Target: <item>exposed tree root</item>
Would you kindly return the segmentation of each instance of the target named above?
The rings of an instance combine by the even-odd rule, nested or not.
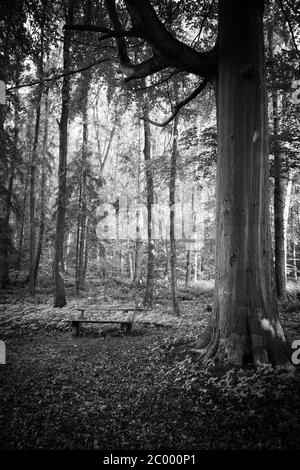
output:
[[[231,331],[230,328],[221,330],[216,324],[216,317],[211,321],[203,335],[196,343],[195,348],[190,351],[199,355],[201,360],[205,365],[212,361],[231,365],[234,367],[242,367],[248,364],[258,365],[262,364],[283,365],[290,365],[289,350],[282,328],[278,320],[271,321],[264,318],[258,322],[257,319],[249,321],[247,321],[247,330],[243,333],[236,332],[236,328]]]

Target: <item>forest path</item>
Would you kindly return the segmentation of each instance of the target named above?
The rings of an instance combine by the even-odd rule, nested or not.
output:
[[[29,334],[7,338],[7,365],[0,366],[0,449],[174,449],[178,450],[223,449],[300,448],[300,374],[266,368],[255,371],[230,372],[224,377],[216,376],[213,370],[203,368],[187,353],[195,333],[195,325],[186,321],[185,325],[163,328],[145,327],[128,336],[113,328],[103,332],[85,331],[81,337],[73,339],[67,331],[49,330],[45,332],[34,330]]]
[[[7,365],[0,366],[0,449],[174,449],[178,450],[221,449],[257,449],[300,448],[300,374],[267,367],[252,371],[229,372],[226,376],[219,376],[214,369],[204,368],[189,353],[192,341],[204,329],[210,315],[206,307],[211,301],[211,293],[198,293],[192,299],[180,302],[181,317],[174,317],[167,301],[158,302],[145,316],[152,321],[165,322],[165,329],[138,324],[132,335],[125,334],[118,326],[84,327],[80,337],[72,338],[69,325],[63,319],[77,315],[78,304],[97,300],[97,293],[90,299],[71,299],[64,309],[54,309],[49,298],[38,299],[34,302],[26,298],[0,304],[1,339],[6,339]],[[283,311],[282,320],[288,336],[296,338],[299,332],[300,312],[296,309]],[[126,302],[133,296],[129,293]]]

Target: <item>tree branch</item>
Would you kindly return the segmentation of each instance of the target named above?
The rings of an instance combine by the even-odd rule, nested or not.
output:
[[[157,55],[150,58],[138,64],[132,64],[127,51],[127,47],[125,39],[122,35],[123,28],[117,13],[115,4],[115,0],[105,0],[105,4],[114,30],[117,34],[115,39],[117,47],[120,64],[120,71],[126,76],[125,81],[127,82],[134,79],[142,78],[162,70],[172,65],[167,59]]]
[[[207,12],[204,16],[201,23],[199,31],[196,36],[193,40],[191,44],[191,47],[198,42],[200,38],[205,24],[214,6],[215,2],[215,0],[212,0],[212,1]]]
[[[115,31],[111,29],[101,25],[81,24],[65,24],[64,27],[65,30],[84,31],[88,31],[102,33],[108,36],[106,37],[108,38],[125,37],[138,37],[136,32],[133,30],[126,31],[122,29],[118,32]]]
[[[178,70],[175,69],[175,70],[168,74],[168,76],[158,81],[147,86],[142,86],[134,89],[135,92],[138,92],[150,89],[155,88],[162,85],[167,82],[174,76],[177,74],[182,73],[182,71]]]
[[[129,31],[124,30],[117,13],[115,4],[115,0],[105,0],[105,5],[107,9],[113,29],[100,25],[93,25],[87,24],[79,25],[69,24],[65,25],[65,29],[100,32],[104,34],[100,38],[100,40],[115,38],[117,46],[120,63],[120,70],[127,76],[126,81],[138,78],[143,78],[149,75],[162,70],[168,67],[172,67],[210,79],[217,74],[217,57],[215,48],[208,52],[198,52],[191,47],[175,38],[166,28],[159,19],[154,9],[148,0],[124,0],[130,16],[131,17],[132,27]],[[146,40],[151,46],[154,53],[153,57],[139,64],[132,64],[128,55],[125,37],[136,37]]]
[[[171,62],[169,62],[166,58],[158,56],[154,56],[144,61],[139,64],[134,65],[130,63],[126,64],[120,66],[120,70],[126,75],[125,81],[127,82],[136,79],[144,78],[155,73],[160,71],[168,67],[174,67],[175,65]]]
[[[280,5],[282,12],[290,30],[292,38],[292,41],[294,45],[296,52],[300,58],[300,52],[297,45],[295,36],[291,22],[283,5],[283,1],[281,0],[279,0]]]
[[[35,80],[28,83],[19,85],[17,86],[13,86],[7,89],[6,92],[10,92],[11,90],[37,85],[42,83],[60,79],[66,76],[71,75],[85,71],[97,65],[108,61],[112,61],[114,59],[110,58],[105,58],[97,61],[93,63],[78,69],[72,70],[66,73],[62,72],[61,74],[55,75],[51,77],[43,78],[43,80]]]
[[[190,95],[180,102],[176,104],[172,113],[169,118],[164,121],[161,123],[159,123],[155,121],[149,119],[144,116],[142,119],[147,121],[156,126],[160,127],[164,127],[172,121],[177,115],[182,108],[200,94],[204,89],[208,83],[208,79],[204,79],[200,84]]]
[[[106,8],[108,12],[109,17],[114,29],[114,32],[118,34],[115,38],[116,43],[121,67],[124,65],[130,65],[131,63],[128,55],[126,42],[124,36],[122,36],[123,30],[121,22],[118,16],[116,11],[115,0],[104,0]]]
[[[199,52],[175,38],[165,27],[158,17],[154,9],[148,0],[124,0],[131,18],[133,31],[142,32],[145,38],[157,53],[179,68],[188,72],[208,78],[210,78],[217,73],[217,59],[215,49],[208,52]]]

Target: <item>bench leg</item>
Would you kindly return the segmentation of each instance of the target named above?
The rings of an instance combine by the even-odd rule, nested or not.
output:
[[[79,336],[80,327],[80,323],[77,321],[72,321],[72,335],[75,336]]]

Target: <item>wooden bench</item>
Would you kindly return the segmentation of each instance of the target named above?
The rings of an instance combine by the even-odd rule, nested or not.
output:
[[[133,323],[134,323],[135,314],[137,311],[141,311],[145,310],[141,307],[129,306],[116,306],[104,307],[91,306],[87,306],[76,309],[81,312],[80,317],[72,320],[66,320],[71,322],[72,326],[72,336],[79,336],[80,332],[80,323],[90,323],[113,324],[120,324],[125,326],[127,332],[131,332]],[[122,320],[110,319],[84,319],[84,312],[92,313],[113,312],[122,312],[126,313],[133,312],[133,314],[126,319]]]

